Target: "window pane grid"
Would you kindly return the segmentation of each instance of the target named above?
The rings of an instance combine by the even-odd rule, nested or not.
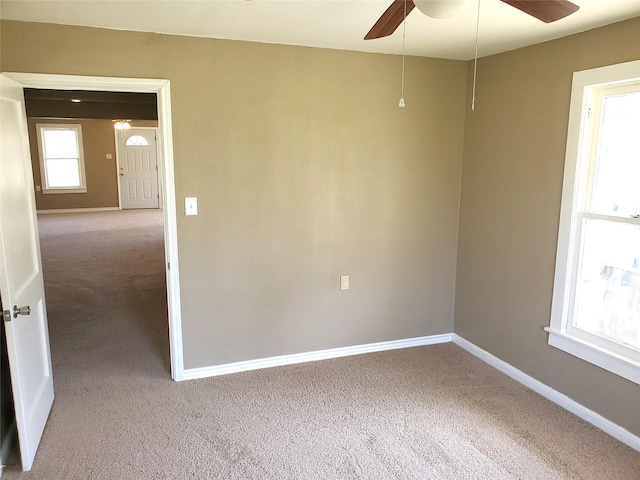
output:
[[[127,139],[125,143],[125,146],[149,146],[149,143],[146,138],[140,135],[133,135]]]
[[[38,137],[40,146],[41,173],[44,193],[81,193],[86,191],[84,180],[84,169],[81,145],[81,125],[68,125],[39,124],[37,128],[39,133]]]

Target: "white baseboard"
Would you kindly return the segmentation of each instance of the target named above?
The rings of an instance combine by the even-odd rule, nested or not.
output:
[[[454,333],[451,338],[455,344],[527,387],[605,432],[634,449],[640,452],[640,438],[625,429],[559,392],[514,367]]]
[[[634,449],[640,452],[640,438],[623,428],[561,393],[528,375],[456,334],[445,334],[412,338],[408,339],[345,347],[258,359],[214,366],[186,369],[183,378],[185,380],[197,379],[267,368],[343,357],[347,356],[443,343],[452,342],[527,387],[598,428]]]
[[[53,209],[37,210],[37,214],[43,214],[64,213],[76,213],[89,212],[112,211],[116,211],[120,210],[119,207],[98,207],[94,208],[83,208],[61,209]]]
[[[207,367],[186,369],[183,376],[184,380],[203,378],[260,369],[342,357],[361,354],[428,345],[451,342],[452,334],[445,334],[411,338],[407,339],[336,348],[302,353],[265,358]]]

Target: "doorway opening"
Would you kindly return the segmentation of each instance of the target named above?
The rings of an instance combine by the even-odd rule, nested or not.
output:
[[[162,376],[169,368],[168,325],[164,261],[163,215],[160,209],[157,146],[157,94],[143,93],[40,89],[25,88],[24,93],[42,261],[52,362],[55,376],[61,384],[80,377],[78,370],[99,375],[101,371],[126,367],[132,373],[150,376]]]
[[[3,73],[8,77],[16,81],[26,88],[85,91],[146,93],[155,95],[158,120],[158,137],[157,141],[159,182],[163,187],[159,193],[161,197],[165,262],[166,292],[168,311],[169,343],[171,375],[175,381],[183,380],[183,370],[182,337],[180,313],[180,290],[178,266],[176,210],[171,120],[170,81],[162,79],[138,79],[107,77],[93,77],[20,73]]]

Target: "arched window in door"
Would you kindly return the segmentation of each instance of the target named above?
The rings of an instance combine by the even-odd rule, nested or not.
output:
[[[125,146],[149,146],[149,143],[146,138],[140,135],[133,135],[127,139],[125,143]]]

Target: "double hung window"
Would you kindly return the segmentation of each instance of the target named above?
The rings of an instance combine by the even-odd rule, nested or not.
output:
[[[39,151],[42,188],[44,194],[59,193],[86,193],[86,188],[84,162],[82,144],[82,137],[81,124],[36,124]]]
[[[550,344],[640,384],[640,61],[574,73],[567,148],[551,323],[548,329]]]

